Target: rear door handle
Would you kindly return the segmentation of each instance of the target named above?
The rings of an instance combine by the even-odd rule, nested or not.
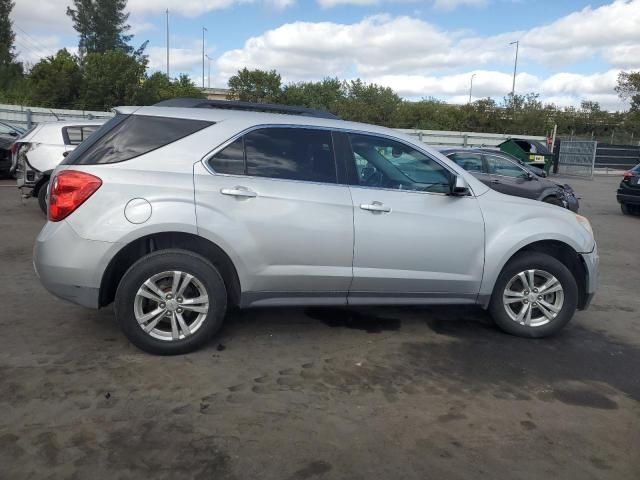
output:
[[[361,204],[360,207],[363,211],[364,210],[375,212],[385,212],[387,213],[391,212],[391,208],[387,206],[386,206],[380,202],[375,201],[370,204]]]
[[[220,194],[231,196],[249,198],[253,198],[257,196],[257,193],[245,187],[239,186],[231,188],[224,188],[220,190]]]

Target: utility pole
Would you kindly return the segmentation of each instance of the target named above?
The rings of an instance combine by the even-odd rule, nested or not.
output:
[[[517,69],[518,56],[519,48],[519,40],[510,43],[510,45],[516,44],[516,49],[514,67],[513,80],[511,96],[512,94],[512,101],[514,100],[515,96],[515,88]]]
[[[207,78],[208,78],[207,83],[207,88],[211,88],[210,83],[210,78],[211,62],[212,58],[207,54],[205,55],[208,61],[208,65]]]
[[[169,52],[170,52],[169,30],[169,11],[170,10],[166,9],[166,73],[168,78],[170,78]]]
[[[476,75],[475,73],[471,75],[470,83],[469,98],[469,103],[471,103],[472,99],[473,81],[473,80]]]
[[[203,27],[202,30],[202,87],[204,90],[205,86],[205,32],[208,32],[207,31],[206,27]]]

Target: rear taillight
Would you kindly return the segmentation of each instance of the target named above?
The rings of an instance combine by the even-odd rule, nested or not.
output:
[[[634,173],[630,171],[626,171],[623,173],[623,177],[626,178],[633,177],[634,175]]]
[[[12,155],[15,155],[17,148],[17,142],[16,144],[15,142],[10,145],[9,150],[10,151]]]
[[[49,202],[48,217],[50,221],[56,222],[62,220],[74,211],[92,195],[102,184],[101,179],[97,177],[84,172],[69,170],[64,170],[55,176],[49,190]]]

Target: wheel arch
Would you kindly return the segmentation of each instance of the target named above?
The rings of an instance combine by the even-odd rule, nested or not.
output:
[[[236,267],[227,253],[219,246],[206,238],[190,233],[174,231],[170,232],[153,233],[137,238],[121,248],[111,259],[104,272],[100,283],[99,300],[99,306],[103,307],[113,302],[118,285],[126,272],[138,259],[147,254],[155,251],[173,248],[184,249],[201,255],[213,263],[218,269],[223,279],[228,295],[228,301],[230,305],[239,305],[241,292],[240,279]]]
[[[543,253],[555,258],[565,265],[575,278],[578,288],[578,309],[584,309],[587,299],[587,269],[581,255],[570,245],[564,241],[553,239],[546,239],[531,242],[521,246],[509,254],[495,271],[491,284],[492,290],[496,280],[505,267],[515,256],[525,252],[532,252]],[[492,291],[481,296],[480,302],[485,309],[490,302]]]

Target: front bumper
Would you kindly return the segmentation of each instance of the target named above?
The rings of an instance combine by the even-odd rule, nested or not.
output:
[[[588,308],[596,292],[598,286],[599,264],[599,256],[597,247],[597,243],[592,251],[593,252],[580,254],[582,258],[586,271],[585,288],[585,299],[581,308],[583,310]]]
[[[87,240],[78,236],[69,224],[65,221],[59,222],[47,222],[39,234],[35,244],[33,262],[36,273],[44,287],[52,294],[64,300],[90,308],[99,308],[99,295],[101,279],[112,253],[117,250],[118,244],[106,242]]]

